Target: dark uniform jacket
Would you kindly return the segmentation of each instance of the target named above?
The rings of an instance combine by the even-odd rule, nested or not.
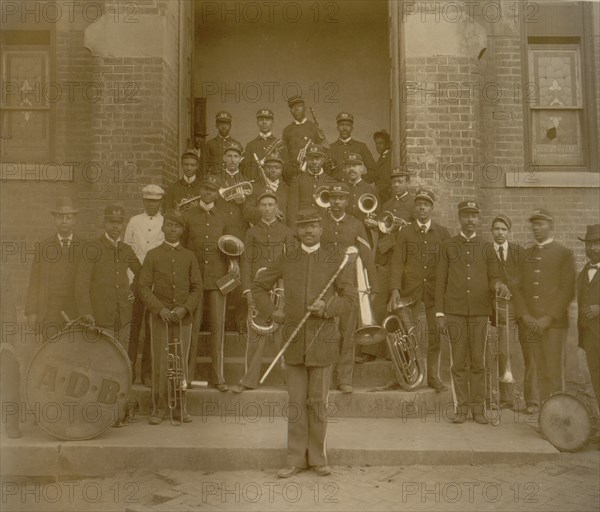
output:
[[[197,307],[202,296],[203,286],[199,266],[194,253],[186,249],[180,244],[175,247],[163,242],[161,245],[149,251],[144,261],[140,275],[139,284],[141,297],[146,306],[153,314],[157,314],[165,307],[171,311],[178,306],[184,307],[188,313],[181,323],[186,324],[191,323],[194,311]]]
[[[85,256],[78,265],[76,277],[76,296],[79,315],[93,315],[98,326],[114,328],[118,314],[120,328],[131,322],[132,303],[128,299],[130,287],[127,270],[131,270],[137,278],[141,265],[131,246],[119,241],[116,247],[103,235],[95,241],[93,254],[90,244],[87,246]]]
[[[230,136],[224,138],[219,135],[207,141],[206,145],[207,153],[206,163],[203,163],[208,174],[220,174],[223,168],[223,162],[224,146],[237,142],[241,147],[241,144]]]
[[[269,292],[278,279],[282,278],[285,292],[285,321],[282,327],[283,337],[286,341],[294,329],[298,326],[308,307],[312,305],[340,265],[344,254],[326,254],[321,248],[311,254],[306,253],[300,246],[295,246],[282,255],[253,281],[252,292],[260,313],[268,320],[276,307],[269,298]],[[353,307],[355,290],[341,272],[332,286],[328,288],[323,298],[327,306],[325,319],[310,315],[288,348],[284,357],[287,365],[328,366],[338,361],[339,351],[339,334],[334,317],[339,316]]]
[[[291,185],[290,193],[292,202],[300,210],[313,207],[319,209],[322,216],[326,211],[318,206],[314,200],[314,195],[317,189],[322,186],[326,186],[330,187],[338,181],[323,171],[319,174],[315,175],[307,171],[299,174],[296,179]]]
[[[198,177],[189,185],[183,178],[169,186],[166,192],[163,204],[164,211],[175,209],[177,205],[182,199],[186,199],[199,196],[200,191],[201,181]]]
[[[43,321],[48,311],[49,300],[60,300],[66,309],[66,313],[70,316],[77,314],[74,310],[75,296],[75,277],[78,264],[81,260],[85,242],[77,235],[73,236],[68,252],[62,250],[57,233],[36,245],[35,258],[32,265],[25,307],[25,315],[37,314],[39,322]]]
[[[590,283],[588,277],[589,262],[581,271],[577,279],[578,324],[579,346],[583,348],[583,341],[584,335],[591,335],[597,342],[600,338],[600,314],[594,318],[588,320],[583,313],[583,309],[587,306],[596,305],[600,304],[600,269],[598,269]]]
[[[259,185],[254,187],[252,194],[246,198],[243,208],[243,218],[247,223],[256,224],[261,220],[261,214],[258,209],[258,197],[264,192],[271,189],[259,182]],[[290,206],[291,202],[290,197],[290,187],[280,178],[276,193],[278,207],[283,216],[282,222],[288,226],[290,223],[291,213],[293,209]]]
[[[348,202],[347,213],[349,213],[356,218],[362,221],[368,216],[364,213],[358,208],[358,200],[363,194],[368,193],[375,195],[376,199],[378,197],[376,188],[374,185],[367,182],[363,179],[354,184],[347,182],[350,189],[350,193],[348,197]],[[377,209],[372,213],[377,214],[381,209],[381,204],[379,201]]]
[[[217,242],[220,237],[225,234],[235,234],[233,229],[228,222],[229,218],[218,203],[210,211],[206,211],[200,206],[193,207],[183,214],[186,221],[186,228],[182,236],[181,243],[195,254],[198,262],[202,278],[204,290],[214,290],[218,289],[216,282],[228,272],[228,261],[226,256],[219,250]]]
[[[375,167],[364,176],[365,181],[375,184],[380,198],[384,202],[388,200],[392,195],[391,184],[391,150],[388,149],[381,155],[375,163]]]
[[[236,203],[234,200],[226,201],[219,195],[217,198],[216,203],[227,217],[227,222],[230,228],[230,233],[242,239],[249,226],[244,219],[243,212],[245,202],[241,204]],[[247,181],[240,171],[233,174],[223,171],[221,174],[221,187],[224,188],[230,187]],[[251,184],[254,190],[255,184]]]
[[[258,136],[247,144],[245,148],[244,157],[240,165],[241,171],[246,178],[255,180],[258,182],[264,182],[257,163],[254,157],[255,153],[259,160],[262,160],[271,147],[277,148],[269,154],[278,153],[285,165],[289,159],[285,145],[283,141],[272,134],[267,137]]]
[[[491,242],[487,242],[478,235],[467,241],[461,234],[442,242],[436,273],[435,304],[436,313],[461,316],[489,316],[491,312],[491,294],[499,277],[499,271]]]
[[[515,307],[518,318],[529,315],[535,318],[540,318],[547,315],[553,317],[551,328],[568,328],[568,308],[575,295],[575,284],[576,276],[574,260],[572,251],[554,241],[541,247],[536,244],[524,248],[519,267],[519,279],[513,291]]]
[[[336,169],[344,171],[344,161],[350,153],[356,153],[360,154],[368,173],[372,175],[376,166],[374,159],[371,152],[365,143],[351,139],[347,142],[342,142],[339,138],[331,144],[329,149],[330,157],[334,161]]]
[[[269,225],[260,219],[256,225],[247,230],[245,238],[245,251],[241,258],[241,278],[243,291],[251,290],[252,284],[258,269],[266,267],[270,264],[273,264],[276,258],[282,254],[286,253],[288,247],[296,244],[296,240],[291,229],[284,224],[276,220]]]
[[[414,200],[414,195],[407,191],[405,194],[399,197],[394,197],[385,201],[379,210],[382,214],[385,211],[393,212],[394,216],[402,219],[409,223],[413,222]],[[392,254],[399,232],[396,228],[393,233],[387,234],[380,233],[377,248],[375,259],[376,265],[381,266],[390,266]]]
[[[413,296],[423,301],[428,308],[435,305],[436,272],[443,242],[450,238],[450,234],[446,228],[432,221],[427,233],[421,234],[419,225],[415,222],[403,228],[398,234],[391,261],[391,274],[390,289],[399,289],[401,298],[407,298]]]
[[[304,123],[300,124],[294,121],[284,128],[282,138],[286,147],[288,156],[291,162],[297,162],[298,153],[307,145],[308,140],[311,140],[315,144],[321,144],[323,141],[319,136],[317,128],[314,122],[307,120]]]

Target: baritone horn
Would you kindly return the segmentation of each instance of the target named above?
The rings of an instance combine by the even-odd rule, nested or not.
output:
[[[383,327],[376,325],[374,314],[373,315],[370,299],[370,287],[367,272],[360,257],[357,257],[356,264],[357,289],[359,304],[359,328],[354,332],[355,339],[355,343],[359,345],[369,345],[378,343],[384,340],[386,336],[386,332]]]
[[[230,201],[239,198],[244,198],[252,194],[253,190],[252,184],[254,180],[237,183],[229,187],[223,187],[219,189],[219,193],[222,198],[226,201]]]
[[[222,235],[217,242],[218,248],[228,258],[228,273],[216,282],[217,286],[222,293],[226,295],[241,284],[240,275],[240,267],[239,260],[245,249],[244,242],[237,237],[232,235]]]
[[[184,414],[184,391],[187,387],[182,346],[181,333],[181,321],[179,321],[176,330],[173,332],[173,326],[166,322],[166,358],[167,403],[170,413],[170,420],[173,425],[179,426],[182,422]]]
[[[271,321],[265,324],[259,324],[256,320],[259,312],[255,305],[251,305],[248,314],[248,323],[250,328],[259,335],[267,335],[276,331],[280,325],[275,322]],[[269,293],[269,297],[276,309],[283,309],[284,301],[283,279],[279,279],[273,289]],[[259,273],[267,269],[263,267],[257,270],[255,280]]]
[[[390,211],[385,211],[381,213],[378,219],[378,227],[382,234],[389,234],[396,230],[400,230],[408,224],[403,218],[397,217]]]
[[[331,207],[330,194],[329,187],[323,185],[318,187],[315,192],[313,196],[315,202],[319,207],[327,209]]]
[[[400,385],[406,391],[414,390],[422,384],[425,374],[425,368],[418,341],[414,332],[417,327],[413,325],[408,330],[407,327],[398,315],[392,314],[385,318],[383,322],[383,326],[387,333],[386,340],[396,375]],[[416,299],[412,297],[399,303],[398,309],[408,308]],[[412,317],[412,312],[409,308],[408,312]]]
[[[360,211],[366,214],[368,218],[371,218],[378,206],[378,202],[377,198],[374,194],[370,193],[364,193],[359,197],[358,202],[358,207]]]

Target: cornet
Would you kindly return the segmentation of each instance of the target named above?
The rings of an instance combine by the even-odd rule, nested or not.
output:
[[[390,211],[384,211],[377,219],[379,229],[383,234],[387,234],[391,233],[396,230],[400,230],[408,224],[403,218],[397,217]]]
[[[225,201],[229,201],[234,200],[238,198],[244,198],[252,194],[253,190],[253,185],[252,187],[253,180],[249,181],[244,181],[229,187],[223,187],[219,189],[219,194]]]
[[[324,185],[318,187],[315,192],[313,196],[315,203],[320,207],[327,209],[331,207],[330,194],[329,187]]]
[[[372,218],[373,214],[378,206],[378,202],[377,198],[374,194],[368,193],[364,193],[359,197],[358,202],[358,207],[360,211],[366,214],[368,218]]]
[[[196,204],[193,203],[196,203],[201,197],[200,195],[188,198],[184,198],[177,202],[175,206],[175,209],[181,211],[179,212],[183,212],[188,210]]]

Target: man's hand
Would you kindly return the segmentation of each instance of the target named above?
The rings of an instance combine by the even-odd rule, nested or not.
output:
[[[86,314],[88,315],[83,315],[80,317],[80,321],[85,324],[94,325],[95,323],[95,318],[90,314]]]
[[[247,291],[244,295],[245,299],[246,298],[248,305],[249,309],[251,307],[255,307],[255,302],[251,291]]]
[[[447,335],[448,333],[447,324],[447,320],[445,316],[440,316],[436,317],[436,324],[438,328],[441,333]]]
[[[522,321],[528,329],[533,330],[537,330],[539,327],[537,319],[536,319],[530,315],[524,315],[521,317]]]
[[[239,262],[236,260],[232,260],[230,264],[231,266],[231,270],[239,279],[241,272]]]
[[[365,227],[366,226],[371,229],[375,229],[378,228],[378,221],[372,218],[368,217],[364,220]]]
[[[284,323],[285,318],[285,314],[283,310],[281,309],[276,309],[271,315],[271,320],[276,323],[280,325]]]
[[[29,315],[28,315],[26,319],[26,324],[28,329],[30,330],[34,330],[36,326],[38,317],[37,314],[33,313]]]
[[[595,304],[595,305],[586,306],[583,310],[584,316],[588,319],[592,319],[596,317],[600,314],[600,305]]]
[[[324,316],[326,307],[325,301],[321,300],[316,300],[312,305],[308,307],[308,311],[309,311],[314,314],[314,315],[322,318]]]
[[[388,312],[392,312],[398,308],[398,305],[400,301],[400,293],[398,289],[393,289],[390,294],[390,298],[388,302],[387,309]]]
[[[183,320],[187,313],[187,311],[184,307],[180,306],[176,306],[171,313],[171,317],[173,322],[179,322]]]
[[[537,322],[538,325],[541,330],[545,330],[549,328],[553,320],[551,316],[546,315],[538,319]]]
[[[497,294],[498,294],[501,299],[510,300],[512,295],[507,285],[499,281],[497,281],[495,285],[495,289]]]
[[[158,314],[161,319],[166,323],[171,323],[172,321],[172,315],[168,308],[162,308],[159,312]]]

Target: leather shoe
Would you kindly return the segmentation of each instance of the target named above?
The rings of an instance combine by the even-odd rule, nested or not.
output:
[[[338,388],[341,392],[345,394],[349,394],[353,392],[353,388],[351,385],[345,384],[340,384],[338,387]]]
[[[277,476],[280,478],[289,478],[301,472],[305,468],[301,468],[293,466],[287,466],[277,472]]]
[[[454,418],[452,421],[454,422],[452,423],[460,424],[464,423],[467,421],[467,417],[465,413],[458,413]]]
[[[215,388],[220,392],[227,392],[229,389],[228,385],[224,383],[219,383],[215,385]]]
[[[233,386],[232,385],[231,391],[235,393],[241,393],[249,388],[242,384],[238,384]]]
[[[185,410],[183,411],[183,415],[180,419],[180,415],[175,415],[173,416],[174,420],[179,421],[181,421],[183,423],[190,423],[192,422],[192,418],[190,414]]]
[[[535,403],[528,403],[526,409],[526,413],[529,414],[536,414],[539,412],[539,408],[537,404]]]
[[[428,380],[428,386],[436,391],[436,393],[440,393],[447,390],[448,389],[446,385],[439,379]]]
[[[152,425],[158,425],[162,422],[162,418],[159,416],[151,416],[149,420],[149,424]]]
[[[331,469],[329,466],[325,465],[320,465],[318,466],[313,466],[312,470],[313,469],[317,475],[322,476],[327,476],[331,474]]]
[[[486,417],[480,412],[474,412],[473,417],[473,419],[476,423],[481,424],[488,424],[488,421]]]

